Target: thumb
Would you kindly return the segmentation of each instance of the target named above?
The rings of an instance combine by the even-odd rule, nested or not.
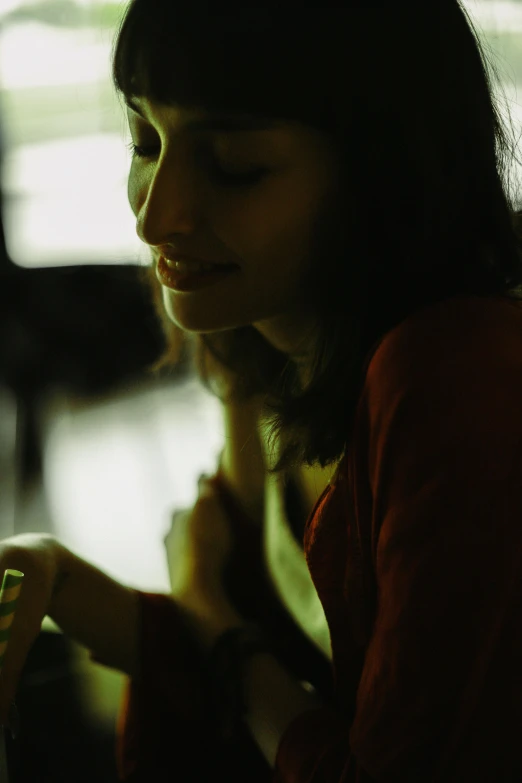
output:
[[[201,493],[212,491],[214,487],[214,484],[211,478],[206,474],[201,474],[198,479],[198,488]]]

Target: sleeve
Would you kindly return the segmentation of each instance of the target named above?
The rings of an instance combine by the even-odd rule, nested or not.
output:
[[[198,653],[185,629],[174,600],[167,595],[137,591],[141,606],[141,622],[140,675],[136,678],[127,678],[118,714],[116,728],[116,761],[119,780],[144,780],[167,767],[168,752],[172,739],[181,728],[186,735],[197,736],[205,731],[205,710],[206,702],[203,673]]]
[[[276,760],[275,782],[284,783],[346,783],[370,781],[385,783],[481,783],[522,780],[520,745],[522,724],[522,375],[519,324],[517,341],[498,333],[475,342],[454,332],[446,342],[443,333],[409,335],[408,341],[392,343],[372,366],[363,393],[363,438],[359,444],[359,496],[364,476],[372,528],[372,551],[378,594],[375,620],[363,662],[351,727],[332,713],[316,711],[299,716],[282,736]]]

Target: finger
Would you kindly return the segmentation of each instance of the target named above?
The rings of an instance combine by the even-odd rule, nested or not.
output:
[[[214,487],[213,482],[210,477],[206,474],[200,474],[198,481],[198,489],[200,494],[204,494],[213,491]]]
[[[180,509],[175,509],[171,515],[171,520],[169,529],[163,539],[164,545],[167,545],[172,536],[176,520],[183,511]]]

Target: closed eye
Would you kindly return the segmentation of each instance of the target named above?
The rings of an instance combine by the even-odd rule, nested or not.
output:
[[[205,159],[211,178],[220,184],[226,187],[245,187],[252,186],[262,180],[269,173],[269,169],[265,167],[260,167],[243,172],[235,172],[227,171],[219,165],[212,154],[206,154]],[[158,148],[153,146],[140,146],[130,142],[127,146],[131,153],[132,159],[137,158],[153,158],[158,151]]]

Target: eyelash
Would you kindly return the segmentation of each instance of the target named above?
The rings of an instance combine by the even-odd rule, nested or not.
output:
[[[256,184],[267,175],[269,169],[263,168],[242,174],[236,174],[228,173],[219,167],[219,166],[211,157],[209,160],[212,177],[221,185],[231,187],[248,187]],[[131,141],[127,146],[131,153],[132,159],[152,157],[156,148],[136,145]]]

